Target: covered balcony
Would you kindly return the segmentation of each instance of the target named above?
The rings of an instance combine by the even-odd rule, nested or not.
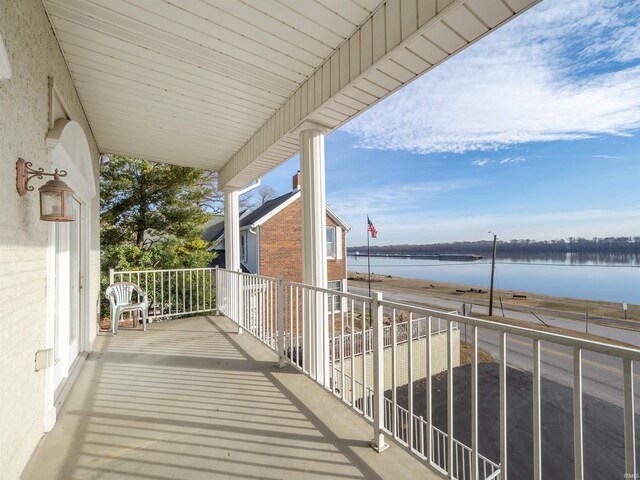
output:
[[[524,466],[534,479],[557,477],[545,454],[556,452],[571,465],[567,476],[580,480],[600,465],[612,479],[636,475],[634,362],[640,360],[639,350],[598,340],[489,321],[327,289],[325,170],[324,136],[533,6],[539,0],[474,0],[152,1],[10,0],[0,3],[0,118],[5,139],[0,160],[4,172],[12,172],[22,156],[41,171],[65,170],[68,185],[75,192],[74,223],[46,225],[38,221],[36,193],[19,198],[13,188],[3,188],[2,271],[2,355],[7,367],[2,378],[1,466],[8,479],[83,478],[449,478],[482,480],[524,478],[513,465]],[[103,154],[117,154],[214,171],[225,194],[225,270],[114,272],[112,280],[134,280],[150,296],[152,324],[147,331],[120,329],[120,334],[96,333],[100,287],[99,157]],[[302,178],[302,279],[301,283],[240,273],[239,197],[243,189],[299,152]],[[610,407],[617,422],[600,437],[614,436],[616,448],[603,459],[585,435],[594,402],[583,413],[583,373],[601,355],[613,360]],[[509,416],[511,365],[526,371],[528,414]],[[543,365],[565,393],[562,412],[544,407]],[[484,383],[479,358],[488,337],[496,344],[494,384]],[[545,345],[564,349],[562,362],[544,365]],[[562,422],[571,427],[544,443],[544,429]],[[508,354],[511,341],[528,346],[530,358]],[[462,341],[460,324],[469,330]]]
[[[122,327],[117,336],[106,335],[97,337],[94,350],[85,364],[59,415],[56,427],[45,439],[23,475],[24,480],[51,478],[183,479],[190,478],[342,478],[346,479],[405,478],[430,478],[423,465],[406,451],[396,448],[381,456],[369,447],[371,429],[367,422],[332,398],[330,393],[292,368],[278,369],[276,355],[250,334],[237,335],[237,325],[225,318],[209,315],[152,324],[146,332]]]
[[[111,272],[114,280],[136,280],[150,297],[152,323],[147,331],[121,327],[117,335],[101,334],[67,398],[54,429],[41,444],[22,478],[38,479],[49,473],[55,478],[302,478],[447,478],[487,480],[508,478],[507,473],[517,478],[542,478],[543,471],[568,473],[576,478],[636,468],[634,361],[640,360],[639,350],[593,338],[468,317],[385,300],[379,292],[371,298],[267,277],[217,269]],[[604,397],[594,388],[586,370],[607,360],[623,368],[607,367],[611,376]],[[528,360],[512,354],[511,345],[527,343],[532,351]],[[484,350],[494,339],[499,345],[497,357],[487,361]],[[550,354],[558,349],[567,360],[558,363]]]

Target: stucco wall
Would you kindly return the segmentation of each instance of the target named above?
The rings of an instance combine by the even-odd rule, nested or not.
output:
[[[35,352],[46,347],[46,297],[48,224],[40,221],[37,190],[19,198],[15,186],[15,163],[19,156],[31,162],[36,167],[50,168],[45,140],[48,129],[48,77],[53,77],[71,118],[82,126],[89,141],[93,161],[97,163],[99,152],[85,118],[70,76],[42,4],[40,0],[1,0],[0,5],[0,29],[12,69],[12,78],[0,81],[0,204],[3,210],[0,219],[0,394],[0,477],[5,480],[18,478],[43,433],[45,408],[44,387],[45,371],[35,372]],[[93,220],[90,266],[92,274],[86,285],[90,289],[91,305],[95,305],[99,289],[99,244],[98,199],[91,206]],[[88,323],[92,329],[89,333],[90,340],[95,337],[95,313]],[[36,179],[36,189],[44,182]]]
[[[432,376],[447,369],[447,332],[431,335],[431,364]],[[426,378],[426,338],[413,341],[412,349],[413,369],[413,381]],[[396,366],[397,388],[408,384],[408,342],[397,345],[397,362]],[[385,391],[392,388],[392,347],[385,347],[384,354]],[[452,340],[453,344],[453,367],[460,366],[460,330],[453,330]],[[368,387],[373,387],[373,355],[369,352],[366,356],[366,374]],[[362,355],[357,355],[354,360],[355,380],[362,383]],[[344,363],[344,372],[349,380],[351,377],[351,359],[346,359]],[[336,362],[336,378],[339,385],[341,381],[340,374],[340,363]]]

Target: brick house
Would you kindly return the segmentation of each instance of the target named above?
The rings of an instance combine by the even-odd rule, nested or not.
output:
[[[300,176],[298,172],[293,178],[293,188],[291,192],[266,202],[254,211],[242,213],[240,217],[240,250],[242,271],[272,277],[281,277],[287,281],[302,282],[302,229]],[[346,234],[350,229],[349,225],[327,206],[326,218],[327,240],[327,268],[328,288],[346,292]],[[224,268],[224,222],[220,221],[206,228],[203,239],[213,244],[211,248],[219,254],[213,264]]]

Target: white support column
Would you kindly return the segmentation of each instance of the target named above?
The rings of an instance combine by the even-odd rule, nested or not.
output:
[[[239,221],[239,189],[233,189],[229,188],[224,190],[225,195],[224,210],[225,264],[227,270],[236,271],[240,271],[240,244]]]
[[[384,295],[380,292],[373,292],[371,311],[373,336],[372,342],[373,364],[373,375],[374,407],[373,417],[374,423],[374,436],[370,444],[379,454],[389,447],[385,440],[383,431],[385,410],[384,393],[385,389],[384,380],[384,348],[383,329],[384,311],[383,307],[380,303]]]
[[[226,269],[234,272],[240,272],[240,243],[239,220],[239,189],[229,188],[222,189],[225,193],[224,212],[224,234],[225,256],[225,265]],[[242,295],[242,279],[240,275],[234,275],[235,278],[236,288],[232,289],[235,294],[229,300],[229,310],[233,313],[232,317],[238,322],[238,333],[242,333],[243,320]]]
[[[320,288],[327,288],[326,220],[325,168],[324,147],[324,138],[329,129],[315,122],[304,122],[296,130],[300,136],[301,205],[302,217],[302,253],[303,283]],[[329,381],[328,368],[328,327],[323,305],[323,294],[313,295],[305,309],[303,320],[305,324],[305,333],[308,337],[306,343],[309,347],[304,352],[304,362],[310,373],[318,382],[327,386]]]

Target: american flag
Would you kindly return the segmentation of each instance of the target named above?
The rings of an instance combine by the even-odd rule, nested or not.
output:
[[[377,238],[377,231],[375,227],[369,218],[370,217],[367,217],[368,225],[368,232],[371,232],[371,238]]]

